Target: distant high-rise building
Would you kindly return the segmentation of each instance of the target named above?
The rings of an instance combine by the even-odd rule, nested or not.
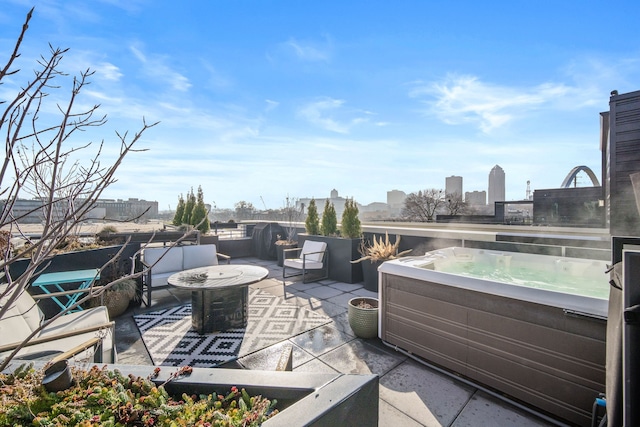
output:
[[[340,196],[337,189],[332,189],[329,198],[315,197],[316,206],[320,214],[323,212],[324,207],[327,200],[334,205],[334,206],[338,220],[340,219],[344,210],[346,199]],[[296,203],[296,208],[301,209],[305,209],[310,205],[311,198],[299,198]]]
[[[387,191],[387,203],[390,215],[393,216],[398,216],[401,212],[404,205],[405,200],[407,196],[404,191],[396,190]]]
[[[445,192],[447,195],[451,195],[456,194],[461,197],[463,196],[463,177],[459,176],[449,176],[451,177],[446,177]]]
[[[499,201],[505,201],[505,174],[502,168],[498,164],[492,168],[489,174],[488,183],[488,204],[493,206],[494,202]]]
[[[486,191],[475,191],[471,192],[465,192],[465,202],[470,206],[486,206]]]

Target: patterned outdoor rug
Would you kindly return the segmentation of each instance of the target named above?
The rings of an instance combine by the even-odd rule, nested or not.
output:
[[[262,349],[271,345],[328,323],[330,318],[285,302],[283,298],[258,290],[249,290],[248,324],[246,328],[229,330],[212,334],[200,335],[191,328],[191,305],[188,304],[168,309],[160,310],[134,316],[135,321],[140,331],[144,343],[155,365],[176,366],[212,367]]]

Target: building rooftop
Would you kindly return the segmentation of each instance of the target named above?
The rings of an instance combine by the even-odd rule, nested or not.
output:
[[[347,312],[347,300],[357,296],[377,297],[377,293],[364,289],[362,284],[348,284],[327,279],[304,284],[295,277],[282,280],[282,269],[275,262],[256,258],[235,258],[231,263],[261,265],[269,270],[268,278],[250,287],[285,299],[289,303],[329,317],[329,323],[241,357],[225,367],[259,370],[273,370],[285,344],[293,346],[293,370],[297,371],[379,375],[379,425],[410,426],[547,426],[564,424],[531,408],[510,400],[483,387],[424,364],[422,360],[402,353],[386,345],[379,339],[363,339],[355,337],[348,323]],[[151,307],[131,308],[116,320],[116,340],[120,364],[154,365],[134,320],[134,315],[184,304],[191,302],[191,292],[169,287],[153,290]]]

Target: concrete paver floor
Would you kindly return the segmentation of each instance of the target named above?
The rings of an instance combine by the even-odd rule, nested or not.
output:
[[[282,282],[282,269],[273,261],[239,257],[231,262],[261,265],[269,270],[269,277],[277,280],[266,280],[251,286],[284,298],[288,302],[331,317],[331,323],[299,335],[243,357],[227,366],[258,370],[273,370],[284,344],[293,345],[293,370],[308,372],[336,372],[354,374],[376,374],[380,376],[379,426],[473,427],[478,426],[502,426],[537,427],[563,424],[547,417],[536,415],[467,382],[462,381],[431,368],[387,346],[378,339],[363,340],[354,336],[348,324],[347,313],[347,301],[356,296],[370,296],[377,297],[377,293],[365,290],[361,284],[349,284],[327,280],[303,284],[294,277]],[[119,363],[153,365],[132,316],[140,312],[191,302],[191,293],[172,288],[154,289],[152,296],[152,306],[135,308],[116,319],[116,338]]]

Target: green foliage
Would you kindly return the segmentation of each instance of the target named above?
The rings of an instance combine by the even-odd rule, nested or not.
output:
[[[185,209],[183,214],[181,223],[184,224],[188,224],[188,225],[192,224],[191,220],[196,203],[196,198],[192,187],[190,191],[187,195],[185,205]]]
[[[182,194],[179,197],[178,203],[175,214],[173,219],[172,224],[176,226],[180,226],[182,223],[182,218],[184,214],[185,208],[185,202],[183,197]]]
[[[196,226],[201,233],[206,234],[210,229],[210,223],[207,215],[208,213],[205,206],[203,192],[200,185],[197,192],[197,201],[194,208],[191,220],[191,225]]]
[[[323,213],[321,221],[321,235],[328,236],[332,236],[337,235],[338,230],[337,225],[337,216],[334,205],[327,198],[326,200]]]
[[[345,207],[342,215],[341,228],[341,236],[347,238],[357,238],[361,237],[361,223],[358,217],[359,211],[356,202],[352,199],[347,199],[345,203]]]
[[[183,394],[178,401],[169,395],[163,386],[157,386],[148,379],[131,375],[125,376],[119,371],[93,366],[89,371],[73,368],[74,385],[68,389],[55,393],[49,393],[41,385],[42,373],[31,368],[20,367],[15,374],[0,374],[0,425],[57,425],[62,426],[91,425],[114,426],[166,426],[189,425],[231,426],[259,426],[279,411],[273,407],[276,403],[260,396],[250,396],[244,389],[240,390],[233,386],[227,394],[191,395]],[[185,368],[181,368],[175,376],[188,375]]]
[[[320,235],[319,217],[317,208],[316,203],[314,198],[312,198],[309,204],[307,211],[307,217],[305,221],[305,228],[307,233],[311,235]]]
[[[100,230],[98,234],[102,234],[115,233],[118,231],[116,227],[112,225],[106,225]]]

